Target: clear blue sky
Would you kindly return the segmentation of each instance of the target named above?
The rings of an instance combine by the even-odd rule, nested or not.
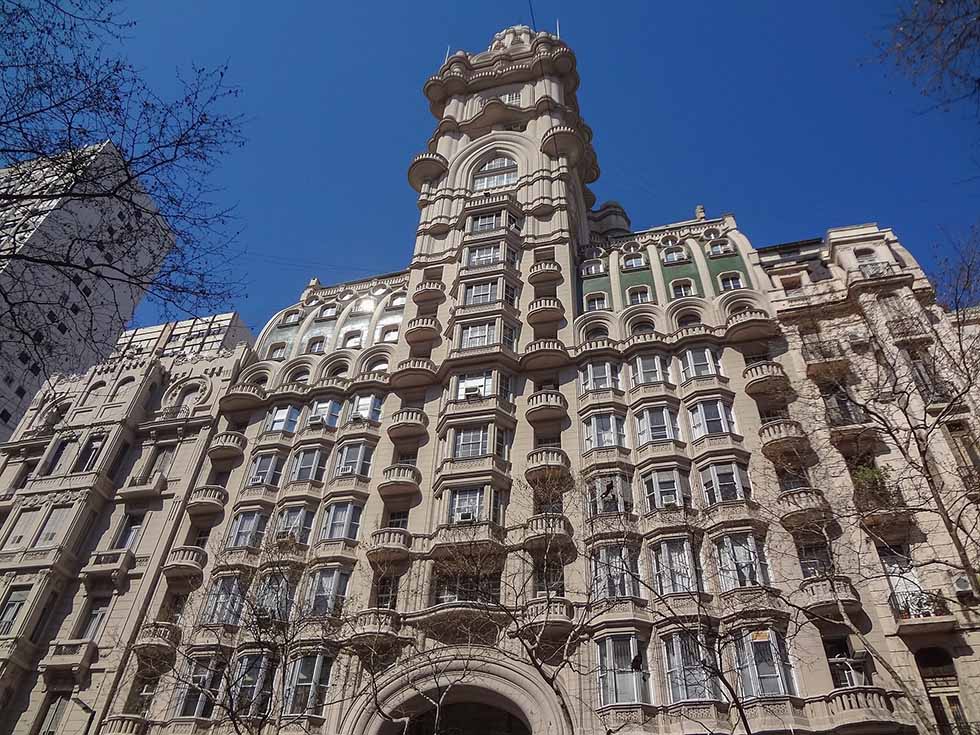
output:
[[[597,2],[533,0],[537,27],[553,31],[559,17],[562,37],[576,50],[582,82],[579,97],[585,119],[593,129],[602,175],[593,187],[600,201],[614,198],[623,204],[637,229],[687,218],[701,202],[710,216],[731,211],[756,247],[821,235],[832,226],[872,221],[894,228],[914,254],[927,261],[945,228],[962,231],[980,215],[980,164],[976,155],[977,125],[960,112],[928,111],[929,104],[889,66],[877,63],[874,43],[886,29],[895,1],[845,0],[823,3],[745,2]],[[406,181],[407,163],[423,148],[435,125],[420,88],[443,60],[446,49],[484,50],[497,29],[529,21],[528,0],[485,2],[209,2],[170,0],[164,3],[133,3],[136,24],[127,53],[164,92],[178,66],[230,62],[230,79],[245,90],[240,102],[249,143],[227,160],[217,179],[227,203],[236,203],[242,227],[240,269],[249,283],[248,294],[232,305],[256,331],[274,311],[294,302],[311,275],[331,283],[404,268],[410,258],[417,219],[415,196]]]

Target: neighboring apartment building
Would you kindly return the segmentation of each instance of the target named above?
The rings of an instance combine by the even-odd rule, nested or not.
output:
[[[29,198],[0,205],[0,252],[17,252],[17,256],[0,258],[0,291],[5,295],[0,317],[0,440],[6,440],[49,374],[79,371],[109,356],[116,338],[131,319],[143,293],[136,281],[149,281],[172,247],[172,237],[159,220],[154,204],[147,196],[126,186],[118,197],[86,198],[85,193],[61,196],[70,190],[82,192],[101,176],[104,180],[97,191],[107,191],[126,167],[118,151],[110,142],[80,150],[62,159],[38,159],[14,168],[0,169],[0,193]],[[117,271],[104,278],[98,272],[124,260],[126,273],[141,274],[141,278],[121,279]]]
[[[0,533],[7,587],[0,595],[7,732],[129,735],[212,732],[425,733],[707,733],[862,733],[967,732],[980,720],[974,584],[955,564],[959,551],[934,502],[907,472],[911,463],[875,429],[871,415],[897,408],[939,421],[930,453],[952,468],[939,497],[965,530],[976,524],[975,395],[950,388],[923,360],[950,337],[951,321],[933,305],[931,285],[892,232],[872,225],[830,230],[825,238],[755,250],[731,216],[704,216],[638,231],[615,202],[597,207],[587,185],[599,175],[588,128],[579,115],[574,55],[557,37],[518,26],[499,33],[486,53],[452,55],[424,89],[439,127],[408,171],[421,211],[414,253],[407,271],[326,287],[315,280],[264,327],[253,348],[191,359],[142,357],[93,368],[57,401],[44,393],[3,451],[6,514]],[[137,378],[126,408],[113,398],[127,369]],[[107,507],[85,525],[75,506]]]

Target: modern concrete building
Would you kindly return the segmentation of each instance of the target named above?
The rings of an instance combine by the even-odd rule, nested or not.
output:
[[[96,191],[107,192],[115,181],[123,181],[125,164],[116,148],[109,142],[77,151],[60,159],[38,159],[0,171],[0,193],[0,219],[0,291],[3,295],[0,324],[0,440],[7,440],[33,397],[50,374],[80,371],[106,358],[144,294],[139,284],[150,280],[172,247],[172,236],[160,220],[154,204],[146,195],[127,184],[113,197],[86,195],[98,181]],[[124,273],[134,277],[123,277],[112,263],[125,262]]]
[[[424,88],[438,127],[408,171],[421,208],[414,252],[406,271],[332,286],[312,281],[296,303],[273,316],[252,347],[166,358],[138,350],[40,394],[9,444],[3,445],[0,610],[4,732],[130,735],[212,732],[423,733],[974,733],[977,710],[976,517],[975,379],[951,345],[976,333],[936,307],[932,286],[892,232],[870,225],[830,230],[824,238],[755,250],[731,216],[706,216],[636,231],[619,204],[596,205],[588,186],[599,170],[577,103],[575,56],[557,37],[518,26],[498,33],[485,53],[452,55]]]

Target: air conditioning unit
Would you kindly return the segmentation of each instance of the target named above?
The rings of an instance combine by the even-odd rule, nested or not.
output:
[[[355,413],[350,416],[349,422],[359,422],[364,420],[364,416],[359,413]]]
[[[464,397],[468,399],[482,398],[482,390],[478,387],[467,387],[464,391]]]
[[[952,574],[952,585],[956,596],[960,599],[971,599],[975,597],[975,591],[968,575],[963,573]]]
[[[313,428],[317,427],[321,427],[325,424],[323,416],[318,415],[314,415],[309,418],[308,423],[308,427]]]
[[[297,540],[294,532],[289,530],[280,530],[276,532],[276,541],[286,542],[288,541],[293,542]]]
[[[472,523],[475,519],[475,515],[471,512],[462,512],[458,514],[457,523]]]
[[[853,330],[846,333],[846,337],[849,344],[855,347],[867,347],[870,343],[870,336],[868,332],[861,330]]]

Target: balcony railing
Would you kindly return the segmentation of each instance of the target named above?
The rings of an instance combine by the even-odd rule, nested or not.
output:
[[[846,406],[835,405],[826,407],[827,422],[833,427],[851,426],[866,423],[868,420],[868,415],[863,409],[856,405]]]
[[[839,341],[835,340],[822,340],[816,341],[803,342],[803,351],[804,359],[808,362],[817,362],[837,360],[845,358],[845,353]]]
[[[889,604],[897,621],[911,620],[944,616],[948,616],[952,614],[949,608],[947,601],[937,590],[914,590],[912,591],[892,593],[889,598]]]

